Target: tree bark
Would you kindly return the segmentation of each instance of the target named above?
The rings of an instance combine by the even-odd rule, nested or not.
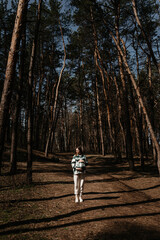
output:
[[[147,44],[148,48],[150,52],[150,54],[157,69],[158,69],[160,75],[160,63],[159,66],[155,56],[152,48],[151,43],[149,40],[148,36],[146,35],[145,30],[144,30],[139,18],[138,15],[136,7],[136,1],[134,0],[132,0],[132,6],[135,17],[136,20],[138,25],[141,30],[143,36]]]
[[[63,43],[64,51],[64,60],[63,64],[59,77],[58,82],[56,88],[55,98],[54,102],[53,115],[53,119],[50,129],[49,127],[49,131],[46,145],[45,150],[45,157],[49,156],[48,155],[48,150],[51,137],[52,132],[53,130],[56,113],[56,110],[58,97],[59,91],[59,87],[61,80],[63,72],[65,67],[66,53],[64,40],[63,35],[61,24],[59,19],[59,21],[60,29]]]
[[[140,93],[135,80],[131,71],[127,62],[127,60],[118,42],[111,31],[110,32],[111,37],[112,35],[113,41],[114,41],[119,52],[123,60],[123,62],[125,66],[126,70],[128,73],[130,77],[132,84],[134,88],[143,112],[144,116],[146,120],[147,125],[151,135],[152,140],[155,145],[155,146],[157,153],[157,165],[159,173],[160,175],[160,150],[159,145],[153,130],[150,120],[148,116],[148,114],[145,107]]]
[[[4,86],[2,95],[1,99],[0,110],[0,172],[1,174],[2,156],[4,148],[5,133],[6,129],[6,124],[8,117],[9,108],[12,94],[12,89],[14,82],[15,75],[15,71],[19,46],[23,21],[23,17],[25,13],[26,15],[26,11],[28,4],[28,0],[19,0],[19,1],[15,23],[13,31],[10,49],[8,57],[8,59],[5,76]]]
[[[155,119],[154,114],[155,116],[154,111],[154,96],[153,92],[152,79],[152,73],[151,62],[151,58],[152,57],[148,56],[148,73],[149,89],[149,104],[150,102],[149,106],[151,110],[150,111],[150,115],[151,123],[154,131],[155,129],[155,122],[154,117]],[[152,141],[153,158],[153,161],[155,165],[156,163],[156,154],[155,145]]]
[[[20,113],[20,109],[21,97],[24,80],[24,74],[25,60],[26,42],[26,12],[24,15],[24,23],[22,35],[22,42],[20,59],[20,63],[19,78],[19,85],[17,90],[16,99],[16,103],[13,115],[13,121],[11,145],[10,166],[10,174],[15,174],[17,169],[17,144],[18,126],[18,118]]]
[[[99,94],[98,88],[98,84],[97,75],[96,78],[96,94],[97,100],[98,114],[99,126],[100,130],[101,146],[102,155],[104,156],[105,155],[104,140],[103,132],[102,119],[102,115],[100,107]],[[96,64],[97,67],[97,55],[96,50],[95,48],[95,52],[94,56]]]
[[[138,101],[138,110],[137,119],[134,121],[137,121],[138,131],[137,139],[137,143],[139,146],[139,153],[140,161],[142,169],[144,168],[144,158],[143,154],[144,156],[143,141],[143,135],[142,128],[143,130],[142,125],[143,125],[142,120],[142,116],[141,107]],[[134,39],[133,42],[133,47],[135,51],[136,57],[137,74],[137,82],[139,86],[139,82],[140,70],[139,61],[138,46],[136,47],[134,43]],[[136,34],[137,36],[137,31]],[[133,38],[135,37],[134,35]],[[139,87],[138,88],[139,90]]]
[[[117,104],[117,117],[119,125],[118,127],[118,131],[117,136],[118,134],[117,140],[118,138],[117,147],[119,158],[121,158],[121,154],[123,151],[125,145],[126,147],[126,142],[124,129],[123,127],[121,117],[122,119],[122,109],[120,93],[119,87],[117,81],[116,73],[114,72],[111,59],[111,55],[109,51],[109,56],[110,66],[112,74],[110,76],[111,79],[115,85],[116,90]],[[117,122],[116,125],[117,127]],[[123,138],[123,143],[122,141]]]
[[[41,97],[42,85],[44,78],[44,63],[43,48],[43,44],[41,44],[41,48],[40,65],[40,75],[39,86],[36,102],[36,108],[35,125],[35,143],[36,149],[39,149],[40,141],[40,134],[39,136],[40,130],[40,124],[42,124],[42,122],[40,118],[40,103]]]
[[[105,84],[105,80],[103,71],[98,62],[98,58],[96,61],[96,65],[101,75],[102,80],[103,88],[105,99],[106,106],[107,112],[107,120],[108,124],[109,136],[111,141],[110,142],[110,151],[112,151],[112,147],[114,142],[112,131],[110,116],[110,111],[108,101],[108,97]],[[98,57],[102,66],[103,66],[103,62],[101,57],[100,54],[98,47],[97,36],[96,30],[94,22],[92,8],[90,8],[91,20],[92,20],[93,34],[94,39],[95,49],[97,53],[96,52],[96,57]],[[109,87],[109,79],[107,71],[103,68],[104,70],[108,81],[107,82]]]
[[[68,126],[68,118],[67,105],[67,101],[65,97],[64,102],[64,148],[66,153],[68,150],[69,145],[68,142],[69,139],[68,134],[68,129],[69,131]]]
[[[132,147],[132,140],[130,124],[129,104],[128,101],[128,94],[125,80],[124,73],[123,64],[121,56],[118,50],[117,49],[118,53],[118,60],[120,75],[121,83],[122,81],[123,97],[124,109],[125,119],[124,119],[126,131],[126,153],[129,163],[130,170],[132,170],[134,169],[134,165]],[[118,44],[120,44],[119,27],[120,9],[120,2],[119,0],[115,7],[116,9],[115,24],[115,28],[117,40]]]
[[[120,96],[119,88],[117,82],[117,80],[115,75],[114,73],[112,80],[114,81],[116,89],[117,101],[117,117],[119,125],[118,123],[119,126],[116,126],[117,128],[117,143],[116,145],[118,156],[121,160],[121,155],[123,147],[124,146],[126,146],[126,142],[124,129],[121,121],[122,111],[121,101]],[[123,139],[123,143],[122,145],[122,140],[120,139]],[[117,123],[115,124],[117,125]]]
[[[38,14],[35,29],[35,33],[33,42],[32,47],[31,55],[30,60],[29,70],[28,83],[28,122],[27,141],[27,152],[28,156],[27,161],[27,183],[30,184],[32,183],[32,160],[33,156],[32,152],[33,138],[33,108],[32,104],[33,94],[32,90],[33,84],[33,72],[35,64],[36,51],[37,47],[38,37],[40,22],[41,16],[42,2],[44,1],[40,0],[39,0],[38,9]]]
[[[83,126],[83,101],[81,96],[80,100],[80,104],[79,102],[80,108],[80,144],[82,148],[83,150],[84,148],[84,140],[83,133],[84,135]]]

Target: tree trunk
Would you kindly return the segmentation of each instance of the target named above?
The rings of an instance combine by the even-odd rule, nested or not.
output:
[[[19,85],[17,91],[16,100],[16,104],[15,109],[13,114],[13,118],[12,137],[11,146],[10,165],[10,174],[15,174],[17,169],[17,157],[16,153],[17,149],[17,139],[18,131],[17,133],[18,123],[18,119],[20,112],[21,95],[23,86],[24,78],[24,73],[25,59],[26,41],[26,24],[25,24],[24,23],[22,37],[22,42],[20,60],[19,80]],[[26,23],[26,18],[26,14],[24,14],[24,22]]]
[[[116,39],[111,31],[110,30],[110,34],[112,37],[121,56],[123,60],[123,62],[125,66],[126,70],[128,73],[131,79],[132,84],[134,88],[143,112],[144,116],[146,120],[147,125],[151,135],[152,140],[155,145],[155,146],[157,153],[157,165],[159,173],[160,175],[160,150],[159,145],[153,130],[151,123],[149,119],[148,114],[145,107],[140,93],[135,80],[131,71],[127,62],[126,57],[125,57],[121,48]]]
[[[83,150],[84,148],[84,140],[83,133],[84,135],[83,130],[83,101],[81,97],[80,102],[80,144]]]
[[[56,114],[54,122],[52,134],[50,143],[51,147],[51,154],[53,151],[54,143],[55,135],[55,131],[57,124],[58,119],[59,117],[60,111],[62,107],[60,103],[57,113],[56,111]]]
[[[61,33],[63,43],[64,51],[64,60],[62,68],[60,74],[56,88],[56,91],[54,103],[53,115],[53,119],[52,124],[49,130],[47,141],[45,149],[45,157],[49,156],[48,155],[48,150],[51,137],[52,131],[53,131],[54,123],[56,114],[57,100],[58,100],[59,86],[61,81],[62,75],[63,72],[65,67],[66,53],[64,40],[63,35],[62,28],[60,23],[60,19],[59,22]]]
[[[138,119],[139,125],[138,130],[139,134],[139,138],[140,152],[140,158],[141,166],[143,169],[144,165],[144,160],[143,153],[144,155],[143,145],[143,139],[142,124],[142,118],[141,107],[139,103],[137,104],[139,104],[138,108],[139,110],[139,114]],[[138,50],[138,46],[137,48],[133,46],[135,50],[136,54],[136,58],[137,72],[137,80],[139,86],[139,61]]]
[[[117,135],[118,133],[118,138],[117,136],[118,141],[117,144],[118,144],[117,148],[119,156],[119,158],[121,158],[121,154],[123,151],[125,145],[126,147],[126,142],[124,129],[123,127],[121,117],[122,119],[122,108],[120,94],[119,86],[118,86],[116,74],[114,73],[112,64],[110,52],[109,53],[110,66],[112,74],[113,75],[110,75],[111,80],[112,80],[115,85],[116,89],[117,105],[117,117],[119,125],[118,128],[119,129]],[[117,122],[116,125],[117,127]],[[123,143],[122,141],[123,138]]]
[[[17,59],[17,55],[19,47],[20,39],[21,35],[21,31],[23,23],[23,17],[25,13],[26,15],[26,11],[28,4],[28,0],[19,0],[19,1],[15,23],[13,31],[10,49],[8,57],[8,59],[5,76],[4,86],[2,95],[1,99],[0,110],[0,174],[1,172],[2,156],[4,148],[5,133],[6,129],[6,124],[8,117],[9,108],[12,94],[12,89],[14,82],[15,75],[15,71]]]
[[[112,79],[114,81],[116,89],[117,101],[117,119],[119,124],[116,123],[117,131],[117,142],[116,146],[118,155],[118,159],[119,157],[121,160],[121,155],[123,147],[124,146],[126,146],[126,142],[124,129],[121,121],[122,110],[121,103],[119,88],[117,82],[117,80],[115,74],[114,75]],[[123,139],[123,143],[122,141],[121,139]]]
[[[27,151],[28,155],[27,164],[27,183],[30,184],[32,183],[32,158],[33,158],[32,154],[33,136],[33,108],[32,104],[33,94],[32,90],[33,84],[33,72],[35,63],[36,51],[38,38],[39,28],[41,16],[42,0],[39,0],[38,9],[38,13],[37,20],[35,28],[35,33],[33,42],[32,46],[32,50],[30,60],[29,70],[28,83],[28,123],[27,142]]]
[[[155,130],[155,125],[154,114],[155,116],[154,111],[154,97],[152,83],[152,75],[151,62],[151,58],[152,57],[148,56],[148,73],[149,89],[149,100],[150,116],[151,122],[154,132]],[[152,141],[153,157],[153,161],[156,166],[156,156],[155,145]]]
[[[130,97],[131,95],[130,100],[131,102],[132,114],[134,122],[135,123],[131,124],[134,125],[134,129],[133,131],[133,125],[132,127],[132,133],[133,133],[132,135],[134,139],[134,142],[138,144],[137,145],[138,153],[140,157],[141,164],[142,170],[144,167],[144,161],[142,159],[143,157],[141,151],[141,145],[142,143],[140,141],[140,128],[138,128],[138,125],[139,115],[136,111],[136,107],[134,95],[133,96],[132,84],[128,75],[128,80],[130,88]]]
[[[136,20],[139,27],[140,28],[145,41],[146,41],[149,50],[154,63],[159,72],[160,75],[160,64],[158,64],[152,48],[151,43],[149,40],[148,36],[146,35],[145,30],[144,30],[139,18],[138,15],[136,7],[136,1],[134,0],[132,0],[132,5],[135,17]]]
[[[108,101],[108,97],[106,89],[104,76],[103,71],[99,64],[98,65],[98,60],[97,58],[96,60],[96,64],[97,68],[98,68],[101,75],[102,82],[103,86],[103,88],[105,99],[106,106],[107,112],[107,116],[108,126],[110,141],[110,151],[112,151],[112,147],[114,142],[112,131],[111,124],[110,115],[110,111]],[[92,8],[90,8],[91,19],[92,21],[93,33],[94,41],[96,52],[96,59],[97,57],[98,55],[98,57],[102,66],[103,66],[103,61],[102,61],[98,47],[97,39],[97,35],[95,26],[93,16]],[[107,71],[103,68],[105,72],[106,76],[108,80],[107,82],[109,86],[109,79]]]
[[[43,46],[41,43],[41,49],[40,66],[40,75],[39,86],[36,102],[36,108],[35,125],[35,143],[36,149],[39,149],[40,141],[40,134],[39,136],[40,130],[40,125],[42,121],[40,119],[40,103],[41,97],[42,85],[44,78],[44,59],[43,50]]]
[[[64,117],[63,115],[64,123],[64,128],[63,132],[64,140],[64,149],[66,153],[68,150],[68,121],[67,106],[67,101],[68,100],[64,99],[64,115],[63,113]]]
[[[102,119],[102,115],[100,107],[99,95],[98,88],[98,84],[97,75],[96,78],[96,92],[97,100],[98,114],[99,125],[100,131],[101,145],[101,149],[103,157],[105,155],[104,140],[103,132]],[[95,61],[97,58],[96,53],[96,49],[95,52]]]
[[[91,97],[91,95],[89,93],[88,91],[87,94],[89,101],[89,107],[90,111],[87,111],[87,120],[89,135],[88,141],[89,143],[89,150],[92,152],[98,149],[97,148],[97,146],[95,150],[94,144],[96,147],[97,145],[97,143],[95,143],[97,138],[96,129],[96,121],[94,117],[92,118],[92,122],[91,120],[91,116],[94,116],[93,109],[93,103]],[[85,80],[86,87],[87,89],[87,84]]]
[[[132,140],[130,124],[129,106],[128,99],[128,94],[125,80],[124,73],[123,65],[121,57],[119,52],[117,49],[118,53],[118,61],[120,73],[120,78],[122,83],[123,95],[124,112],[125,116],[125,121],[124,119],[126,130],[126,153],[129,163],[130,170],[132,170],[134,169],[134,165],[132,149]],[[119,27],[120,8],[120,1],[119,1],[116,7],[115,25],[115,28],[117,40],[118,44],[120,44]]]

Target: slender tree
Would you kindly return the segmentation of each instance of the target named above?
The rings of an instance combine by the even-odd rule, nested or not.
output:
[[[152,127],[150,120],[148,116],[148,114],[145,107],[140,93],[137,86],[136,82],[132,73],[127,62],[127,60],[118,42],[111,31],[110,32],[110,33],[114,41],[121,56],[123,60],[126,70],[128,73],[131,79],[133,86],[135,90],[140,104],[144,115],[146,120],[146,122],[150,132],[152,140],[154,143],[156,148],[157,154],[157,164],[159,172],[160,175],[160,150],[159,145],[158,143]]]
[[[27,151],[28,155],[27,164],[27,182],[28,184],[32,183],[32,160],[33,156],[32,155],[33,137],[33,108],[32,99],[33,91],[32,93],[33,83],[33,69],[34,71],[36,53],[37,45],[39,30],[40,22],[41,18],[42,4],[43,0],[39,0],[38,9],[38,14],[36,23],[35,28],[35,33],[32,45],[32,49],[31,53],[29,69],[28,82],[28,123],[27,142]]]
[[[15,71],[19,46],[21,36],[21,32],[23,23],[24,15],[28,12],[26,11],[28,4],[28,0],[19,0],[16,18],[14,27],[12,37],[9,54],[8,56],[8,60],[6,68],[5,78],[3,91],[1,99],[0,110],[0,170],[1,172],[2,156],[4,148],[5,133],[6,127],[6,122],[8,118],[8,115],[9,109],[12,93],[12,88],[14,83],[15,77]]]
[[[136,5],[136,1],[134,0],[132,0],[132,5],[134,14],[138,25],[141,30],[141,31],[146,42],[151,56],[155,65],[159,72],[160,75],[160,65],[158,65],[158,63],[154,53],[153,50],[151,43],[149,40],[149,38],[146,33],[144,29],[138,16]]]
[[[20,61],[19,78],[18,87],[16,95],[16,100],[15,107],[13,115],[13,120],[11,145],[10,164],[10,172],[11,174],[15,174],[17,169],[17,145],[18,137],[17,139],[18,131],[18,120],[20,113],[21,100],[22,94],[22,89],[24,85],[24,71],[25,65],[26,47],[26,14],[23,16],[25,17],[24,22],[21,42],[22,42],[21,46]]]
[[[65,44],[63,36],[62,25],[61,27],[60,18],[59,20],[59,24],[62,38],[64,51],[64,59],[63,64],[59,77],[56,88],[54,103],[53,114],[53,119],[51,125],[49,129],[49,132],[47,141],[45,151],[45,155],[47,158],[48,154],[48,150],[49,144],[51,137],[51,135],[54,129],[53,129],[54,127],[56,114],[57,100],[58,100],[59,88],[62,77],[63,72],[65,67],[66,55]]]

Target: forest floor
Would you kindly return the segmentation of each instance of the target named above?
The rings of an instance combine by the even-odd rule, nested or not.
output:
[[[127,162],[124,160],[118,163],[111,156],[91,155],[86,155],[89,163],[85,180],[84,199],[84,203],[75,203],[73,192],[73,176],[70,163],[72,157],[71,153],[57,155],[60,161],[56,163],[49,159],[48,160],[38,156],[33,163],[33,183],[30,187],[25,184],[26,176],[26,165],[25,161],[18,161],[18,173],[14,176],[8,176],[7,171],[8,162],[4,161],[2,176],[0,176],[0,240],[72,240],[108,240],[112,239],[121,240],[160,240],[160,179],[155,169],[151,167],[149,161],[144,172],[140,171],[138,160],[135,160],[136,169],[133,173],[129,171]]]

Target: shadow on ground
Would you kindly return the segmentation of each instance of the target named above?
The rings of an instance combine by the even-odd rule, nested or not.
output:
[[[54,226],[49,226],[37,227],[39,226],[33,228],[33,226],[29,227],[28,224],[32,224],[47,223],[54,221],[58,223],[60,223],[59,220],[66,219],[70,217],[77,216],[82,213],[88,213],[92,211],[99,210],[103,210],[107,209],[112,208],[127,207],[141,206],[143,204],[151,203],[155,203],[160,201],[160,198],[156,198],[158,199],[153,199],[145,201],[134,202],[130,203],[110,204],[105,205],[93,206],[85,208],[79,209],[66,213],[63,214],[45,218],[39,218],[35,219],[35,218],[18,221],[13,221],[6,223],[0,225],[0,230],[2,230],[1,235],[5,235],[9,234],[22,232],[39,231],[55,229],[67,227],[72,226],[76,226],[80,224],[85,224],[93,222],[98,222],[108,220],[113,220],[115,221],[127,219],[132,219],[132,222],[139,218],[140,217],[148,217],[159,216],[160,212],[144,213],[135,214],[117,215],[102,217],[95,218],[76,221],[73,222],[73,221],[62,224],[59,224]],[[4,230],[11,227],[17,227],[16,229]],[[122,230],[125,227],[123,226]],[[21,227],[23,226],[24,228]]]
[[[128,222],[118,223],[117,221],[116,225],[115,223],[111,229],[107,228],[106,228],[101,232],[99,232],[95,237],[94,234],[92,232],[89,234],[85,240],[152,240],[159,240],[160,238],[160,229],[159,231],[156,229],[148,229],[147,227],[134,223],[133,224]]]

